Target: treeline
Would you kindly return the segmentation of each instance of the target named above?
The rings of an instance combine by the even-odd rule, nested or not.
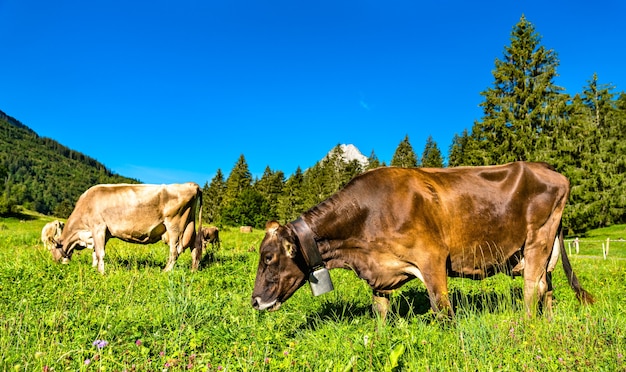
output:
[[[548,162],[569,178],[571,183],[571,194],[564,216],[564,225],[570,233],[626,222],[626,93],[615,94],[613,85],[600,84],[595,73],[581,92],[571,96],[553,82],[557,75],[558,60],[556,52],[541,45],[541,38],[531,23],[522,16],[511,32],[511,44],[505,47],[503,58],[495,61],[493,86],[480,93],[484,98],[482,119],[475,122],[471,129],[455,136],[448,152],[447,166],[464,166],[501,164],[519,160]],[[269,219],[276,219],[282,222],[290,221],[340,188],[352,177],[370,168],[383,166],[372,151],[369,165],[364,166],[356,162],[342,162],[341,148],[337,147],[330,156],[303,172],[300,168],[286,180],[283,171],[273,171],[267,167],[261,179],[253,180],[242,155],[226,180],[220,169],[211,182],[205,185],[204,212],[207,222],[216,224],[261,226]],[[438,145],[429,138],[419,159],[406,136],[397,148],[389,165],[410,167],[425,166],[432,167],[445,166]]]
[[[69,216],[78,197],[88,188],[99,183],[137,183],[138,181],[115,174],[94,159],[68,148],[49,138],[41,138],[33,131],[15,119],[0,111],[0,177],[2,188],[0,192],[0,216],[18,212],[19,206],[42,213],[63,217]]]

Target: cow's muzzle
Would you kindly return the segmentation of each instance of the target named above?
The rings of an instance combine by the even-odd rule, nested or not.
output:
[[[281,305],[280,301],[276,300],[269,302],[264,302],[261,298],[261,297],[256,296],[258,297],[253,297],[251,303],[253,308],[257,310],[260,310],[275,311],[279,309]]]

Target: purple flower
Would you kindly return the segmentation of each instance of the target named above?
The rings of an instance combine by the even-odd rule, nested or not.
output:
[[[105,340],[96,340],[91,344],[94,346],[98,349],[101,349],[107,346],[108,344],[109,343]]]
[[[139,339],[138,338],[135,342],[135,343],[137,346],[141,346],[142,345],[142,341]]]
[[[91,362],[91,360],[89,359],[85,359],[84,363],[85,365],[89,365]]]

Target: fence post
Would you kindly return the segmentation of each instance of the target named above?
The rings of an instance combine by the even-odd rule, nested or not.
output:
[[[605,243],[602,243],[602,251],[604,260],[606,260],[607,254]]]
[[[568,241],[568,249],[570,257],[572,255],[571,246],[571,242]]]
[[[574,245],[576,254],[579,254],[579,240],[577,236],[574,240]]]
[[[606,249],[607,256],[609,253],[609,248],[610,242],[610,238],[607,238]]]

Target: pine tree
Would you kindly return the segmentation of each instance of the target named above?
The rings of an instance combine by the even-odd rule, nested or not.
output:
[[[226,183],[222,171],[218,168],[215,175],[209,184],[205,184],[203,188],[203,208],[202,215],[205,222],[213,224],[221,225],[221,218],[220,211],[226,187]]]
[[[278,201],[277,211],[279,220],[284,223],[295,219],[308,208],[304,203],[304,198],[303,181],[304,177],[301,169],[299,166],[296,171],[292,176],[288,178],[284,186]]]
[[[282,192],[284,185],[284,173],[281,171],[274,172],[267,166],[261,179],[254,184],[254,189],[259,192],[264,199],[268,207],[267,216],[267,220],[273,219],[277,219],[278,199]]]
[[[555,85],[553,81],[557,75],[558,58],[555,52],[540,45],[541,37],[535,30],[534,26],[523,15],[511,32],[511,45],[505,48],[503,60],[496,59],[493,74],[495,80],[493,86],[480,94],[486,99],[480,105],[483,109],[483,119],[474,123],[471,136],[472,140],[470,160],[471,165],[486,164],[497,164],[520,160],[533,160],[537,158],[535,151],[538,144],[548,142],[541,136],[551,136],[555,120],[562,113],[564,97],[559,94],[563,89]]]
[[[370,155],[368,158],[368,164],[367,169],[372,169],[380,167],[382,165],[380,161],[374,151],[375,150],[372,150]]]
[[[241,219],[239,217],[244,214],[241,210],[240,196],[246,191],[252,189],[252,176],[249,170],[247,163],[243,154],[239,158],[226,181],[226,185],[223,196],[222,204],[220,212],[226,224],[232,224],[236,225],[241,223]]]
[[[439,149],[437,145],[432,136],[429,136],[426,143],[422,156],[422,162],[421,166],[424,167],[440,168],[443,167],[443,158]]]
[[[418,167],[418,161],[417,156],[414,151],[409,141],[408,135],[407,134],[403,140],[400,143],[396,149],[392,158],[390,165],[400,167]]]
[[[470,135],[467,129],[464,129],[463,133],[459,136],[456,132],[453,137],[452,142],[449,149],[448,160],[448,167],[456,167],[464,165],[468,165],[472,164],[469,160],[470,152],[468,149],[468,143],[471,139],[470,140]]]

